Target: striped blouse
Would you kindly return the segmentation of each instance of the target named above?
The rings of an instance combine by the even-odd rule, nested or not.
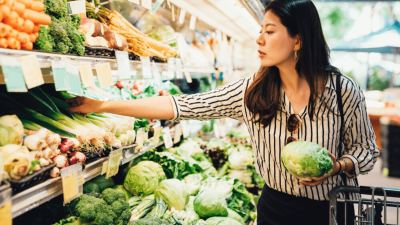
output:
[[[251,137],[252,146],[255,152],[255,161],[256,167],[268,186],[278,191],[315,200],[329,200],[329,193],[335,186],[344,185],[340,176],[331,176],[321,184],[316,186],[305,186],[299,185],[298,180],[286,171],[281,162],[281,150],[290,134],[287,130],[286,125],[287,118],[294,113],[293,107],[282,89],[280,110],[269,126],[265,127],[259,123],[251,122],[252,114],[244,104],[244,96],[245,92],[255,77],[251,76],[226,85],[218,89],[205,93],[176,96],[172,97],[175,115],[175,119],[198,119],[202,120],[227,117],[240,120],[246,124]],[[359,174],[365,174],[373,168],[379,153],[375,140],[375,135],[366,111],[365,99],[361,88],[353,81],[347,77],[341,76],[343,108],[345,121],[344,126],[345,135],[344,139],[345,153],[342,157],[346,157],[352,160],[355,166],[354,174],[346,174],[347,185],[358,186],[356,178]],[[324,91],[318,98],[315,104],[315,110],[313,119],[311,119],[306,107],[300,114],[302,122],[297,134],[297,139],[318,143],[327,149],[338,158],[338,154],[340,123],[340,114],[338,108],[335,87],[337,78],[333,74],[327,81]],[[349,196],[353,199],[358,196]]]

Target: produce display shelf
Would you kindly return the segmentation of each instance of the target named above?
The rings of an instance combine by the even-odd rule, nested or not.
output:
[[[19,57],[29,55],[35,55],[39,62],[42,70],[45,83],[55,83],[50,70],[52,61],[57,60],[69,60],[73,61],[90,63],[94,66],[96,64],[109,62],[112,70],[117,70],[118,66],[116,59],[96,57],[94,56],[80,56],[68,55],[53,53],[49,53],[37,51],[33,51],[17,50],[0,48],[0,57],[4,56],[8,56]],[[205,75],[208,75],[216,71],[212,68],[194,68],[186,67],[182,68],[182,72],[197,73],[201,73]],[[135,60],[130,60],[130,64],[132,71],[136,71],[140,73],[142,66],[142,62]],[[158,67],[160,71],[168,71],[168,63],[155,63]],[[0,84],[5,84],[4,77],[0,69]]]
[[[62,188],[61,177],[52,178],[44,182],[17,194],[12,197],[12,214],[14,218],[25,213],[58,196],[62,194]],[[84,168],[83,173],[84,183],[100,175],[102,171],[103,162],[107,161],[109,157],[105,157],[96,160],[96,161],[86,164]],[[134,145],[123,147],[124,155],[123,153],[122,165],[127,163],[146,152],[156,147],[162,146],[163,142],[159,142],[156,146],[152,145],[145,146],[139,153],[126,153],[128,152],[132,152],[136,145]]]

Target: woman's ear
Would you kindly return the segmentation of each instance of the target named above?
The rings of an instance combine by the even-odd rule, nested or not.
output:
[[[295,42],[294,51],[296,51],[296,52],[300,50],[301,48],[302,43],[301,39],[299,35],[296,35],[295,38]]]

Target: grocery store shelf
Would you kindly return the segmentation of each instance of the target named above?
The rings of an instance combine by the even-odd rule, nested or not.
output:
[[[62,194],[62,188],[61,177],[52,178],[42,183],[24,191],[12,197],[12,214],[14,218],[41,205],[42,204]],[[84,183],[100,175],[102,171],[103,162],[107,161],[109,157],[105,157],[85,165],[83,172]],[[123,148],[124,152],[122,164],[126,164],[127,163],[151,149],[158,146],[147,146],[142,149],[139,153],[130,153],[134,151],[135,145],[131,145]],[[159,146],[163,145],[161,141],[158,145]]]
[[[0,57],[5,56],[10,56],[19,57],[29,55],[35,55],[37,58],[41,67],[45,83],[54,83],[51,70],[52,61],[59,60],[69,60],[74,62],[83,63],[89,63],[93,66],[99,63],[109,63],[112,70],[116,71],[118,68],[117,59],[104,58],[92,56],[80,56],[68,55],[53,53],[49,53],[34,51],[15,50],[9,49],[0,48]],[[182,72],[197,73],[209,74],[215,71],[213,68],[204,68],[186,67],[182,69]],[[131,71],[135,71],[141,74],[142,68],[142,62],[135,60],[130,60],[130,67]],[[155,63],[157,66],[159,71],[168,71],[168,63]],[[4,84],[4,77],[0,69],[0,84]]]

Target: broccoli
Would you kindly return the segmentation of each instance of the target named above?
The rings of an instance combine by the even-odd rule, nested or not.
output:
[[[98,185],[94,183],[90,183],[92,182],[85,184],[84,184],[83,188],[83,192],[86,193],[99,193],[100,191],[100,189]]]
[[[71,24],[75,29],[79,29],[81,22],[81,17],[78,15],[71,15]]]
[[[68,16],[69,12],[68,11],[68,7],[67,0],[44,0],[45,9],[45,13],[53,17],[59,19]]]
[[[117,217],[110,206],[102,199],[97,198],[89,195],[84,194],[79,198],[79,202],[76,204],[75,211],[76,215],[84,222],[88,223],[92,222],[97,225],[112,225],[114,221]]]
[[[101,192],[107,188],[113,187],[115,185],[112,179],[111,178],[107,178],[104,176],[99,176],[97,177],[91,181],[90,182],[90,183],[94,183],[99,186],[100,192]]]
[[[126,210],[122,212],[122,213],[119,217],[116,224],[120,225],[124,225],[128,224],[129,221],[131,216],[131,211],[130,209],[126,209]]]
[[[51,52],[53,51],[54,41],[53,37],[49,34],[49,30],[48,28],[44,26],[40,26],[39,32],[38,33],[38,37],[35,43],[35,49],[41,50],[47,52]]]
[[[109,204],[111,204],[116,201],[119,200],[125,201],[126,199],[125,194],[120,190],[113,189],[111,188],[106,188],[102,193],[102,199],[103,199]]]
[[[53,224],[54,225],[82,225],[82,224],[79,219],[78,217],[72,216],[70,217],[69,217],[65,219],[63,219],[58,222]]]
[[[116,200],[118,201],[114,201],[111,205],[111,207],[114,213],[118,216],[122,214],[125,210],[129,209],[129,205],[126,201],[122,200]]]

